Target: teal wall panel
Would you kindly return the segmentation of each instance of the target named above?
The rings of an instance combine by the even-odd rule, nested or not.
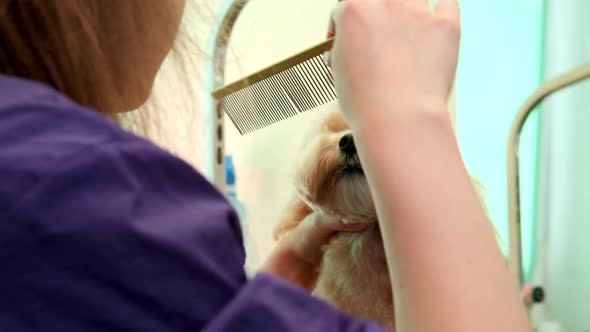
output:
[[[511,122],[518,108],[543,79],[545,5],[543,0],[499,0],[493,1],[461,0],[463,33],[457,81],[457,127],[459,142],[465,162],[470,172],[482,182],[486,189],[486,198],[489,214],[501,237],[501,248],[507,253],[508,241],[506,179],[506,143]],[[521,167],[523,242],[525,274],[529,272],[533,255],[532,244],[535,223],[538,143],[538,113],[527,122],[524,134],[521,139]]]

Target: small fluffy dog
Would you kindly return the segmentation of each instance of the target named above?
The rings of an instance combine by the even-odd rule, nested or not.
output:
[[[342,233],[335,236],[326,246],[314,294],[353,316],[374,321],[389,329],[393,330],[395,323],[392,293],[385,254],[377,222],[377,215],[366,179],[357,154],[352,133],[338,110],[329,113],[323,122],[320,129],[306,143],[301,162],[295,174],[295,184],[297,195],[285,209],[275,229],[274,236],[277,240],[294,228],[308,215],[314,211],[318,211],[347,220],[370,223],[374,225],[367,230],[359,233]]]

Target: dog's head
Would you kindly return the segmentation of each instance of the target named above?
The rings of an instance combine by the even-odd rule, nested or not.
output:
[[[329,113],[323,120],[318,129],[314,131],[305,143],[301,157],[302,158],[295,176],[295,185],[300,196],[310,208],[347,219],[355,219],[367,221],[376,221],[376,213],[369,189],[357,151],[353,135],[350,129],[339,111],[335,110]]]

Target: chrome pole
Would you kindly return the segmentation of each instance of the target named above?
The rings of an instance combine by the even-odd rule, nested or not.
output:
[[[205,105],[203,109],[204,153],[204,172],[208,179],[221,191],[225,192],[225,172],[224,157],[225,153],[224,134],[224,114],[218,102],[211,97],[210,92],[217,88],[222,87],[225,83],[225,67],[227,55],[227,49],[233,28],[241,12],[250,0],[226,0],[221,7],[217,21],[218,23],[213,29],[208,47],[208,58],[205,65],[205,84],[206,92],[204,97]]]

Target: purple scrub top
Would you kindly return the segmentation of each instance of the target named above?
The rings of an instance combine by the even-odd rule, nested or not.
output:
[[[98,114],[74,103],[47,86],[37,83],[0,75],[0,332],[130,332],[265,331],[288,332],[361,331],[382,332],[382,328],[373,323],[355,319],[312,297],[305,291],[270,275],[261,274],[248,281],[243,268],[245,256],[239,224],[235,213],[222,195],[189,165],[150,143],[117,127]]]

